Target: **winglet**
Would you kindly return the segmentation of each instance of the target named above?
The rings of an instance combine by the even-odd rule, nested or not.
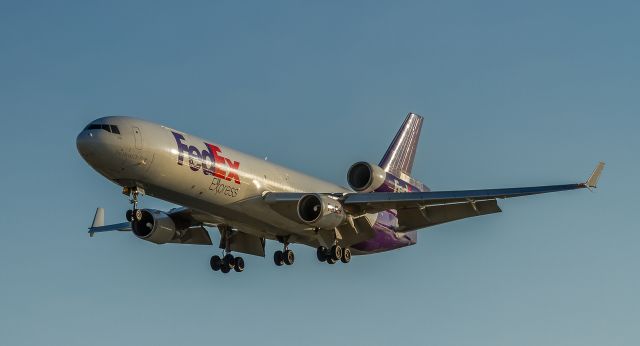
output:
[[[90,237],[93,237],[94,233],[91,230],[97,227],[101,227],[104,226],[104,208],[97,208],[92,224],[90,228]]]
[[[597,186],[597,184],[606,163],[602,162],[598,162],[600,163],[598,164],[589,178],[585,183],[585,186],[590,189],[598,187]]]

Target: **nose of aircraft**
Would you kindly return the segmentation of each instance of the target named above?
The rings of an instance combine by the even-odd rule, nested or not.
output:
[[[136,122],[127,117],[113,116],[96,119],[89,124],[77,135],[76,142],[77,150],[82,158],[95,170],[110,179],[123,179],[146,174],[153,160],[153,153],[147,146],[143,147],[142,136],[140,129],[142,122]]]
[[[78,135],[76,139],[76,145],[79,153],[85,161],[95,168],[104,168],[103,166],[109,162],[110,153],[109,149],[113,146],[109,137],[110,133],[103,129],[103,125],[91,123],[84,128]]]
[[[76,139],[76,143],[77,149],[81,156],[86,160],[91,156],[92,148],[91,138],[94,135],[89,131],[85,129],[79,133]]]

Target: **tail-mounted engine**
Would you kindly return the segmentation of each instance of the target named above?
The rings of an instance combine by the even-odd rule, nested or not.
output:
[[[346,217],[341,204],[339,201],[328,196],[319,194],[306,194],[298,201],[297,210],[299,218],[304,222],[320,229],[332,229],[338,226],[344,222]]]
[[[168,214],[161,211],[150,209],[141,209],[136,211],[136,214],[132,223],[132,231],[138,238],[158,244],[170,243],[173,239],[181,237],[175,223]]]
[[[350,167],[347,174],[348,185],[357,192],[371,192],[379,188],[385,183],[386,173],[381,167],[367,162],[357,162]]]

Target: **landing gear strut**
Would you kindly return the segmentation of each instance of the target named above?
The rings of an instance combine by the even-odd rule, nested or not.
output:
[[[274,253],[274,262],[277,266],[281,266],[285,264],[288,265],[292,265],[295,261],[295,256],[293,251],[289,249],[288,248],[289,243],[287,241],[283,241],[284,245],[283,250],[279,250]]]
[[[222,234],[223,239],[225,243],[224,250],[224,255],[222,258],[217,255],[212,256],[210,260],[210,265],[213,271],[220,271],[224,273],[229,273],[232,269],[237,272],[243,272],[245,267],[244,259],[241,257],[236,257],[231,254],[229,238],[232,230],[230,226],[224,225],[218,225],[219,228]]]
[[[140,188],[136,187],[131,188],[129,187],[124,187],[122,193],[126,195],[131,197],[130,202],[132,205],[132,209],[126,211],[126,214],[125,214],[127,221],[131,222],[135,220],[140,221],[142,218],[142,212],[138,208],[138,198],[140,194],[144,194],[144,190]]]

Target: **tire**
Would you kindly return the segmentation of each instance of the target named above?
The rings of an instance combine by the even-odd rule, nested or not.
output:
[[[333,245],[330,251],[330,255],[333,260],[337,261],[341,259],[342,255],[342,248],[338,245]]]
[[[326,261],[328,256],[327,257],[328,250],[326,247],[322,246],[321,246],[317,248],[317,257],[318,261],[323,262],[325,262]]]
[[[221,271],[226,274],[227,273],[229,273],[231,269],[232,268],[228,266],[223,264],[221,268]]]
[[[213,271],[218,271],[221,269],[222,265],[222,261],[220,257],[216,255],[215,255],[211,257],[210,261],[210,265]]]
[[[342,257],[341,260],[345,264],[350,262],[351,258],[351,252],[349,248],[345,248],[343,251]]]
[[[142,221],[143,216],[142,211],[141,209],[136,209],[133,213],[135,220],[139,222]]]
[[[127,210],[125,214],[126,220],[130,222],[134,221],[133,220],[133,211],[131,210]]]
[[[293,264],[295,260],[295,256],[293,251],[291,250],[286,250],[284,253],[283,259],[285,264],[290,265],[292,265]]]
[[[278,266],[282,266],[284,263],[284,256],[282,251],[279,250],[274,253],[274,263]]]
[[[328,257],[326,261],[329,264],[335,264],[337,261],[332,258],[333,257]]]
[[[242,257],[236,257],[235,260],[234,270],[237,272],[241,272],[244,270],[245,266],[244,261]]]
[[[229,267],[229,268],[233,268],[235,264],[235,259],[233,255],[232,254],[228,254],[224,256],[222,260],[223,261],[223,265]]]

